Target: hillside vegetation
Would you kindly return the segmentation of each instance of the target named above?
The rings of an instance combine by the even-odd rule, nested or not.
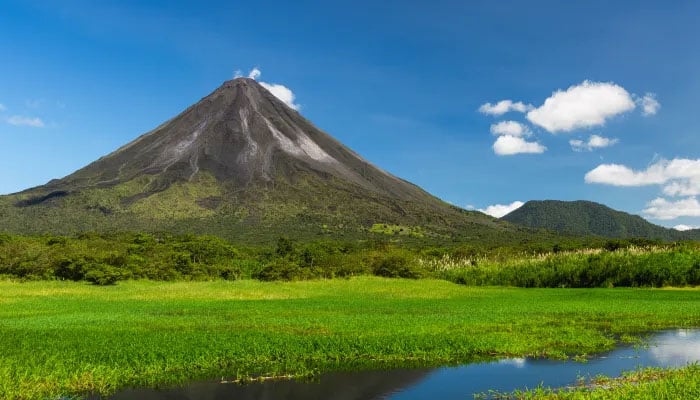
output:
[[[664,240],[670,241],[677,240],[700,240],[700,230],[682,232],[652,224],[639,216],[617,211],[599,203],[587,201],[568,201],[547,200],[543,201],[530,201],[500,219],[523,226],[534,228],[542,228],[562,233],[580,235],[595,235],[610,238],[640,238]]]
[[[403,240],[418,236],[423,242],[448,243],[459,241],[474,241],[486,244],[507,244],[553,240],[557,235],[507,223],[476,212],[463,210],[435,199],[428,203],[388,198],[378,194],[369,195],[359,187],[334,180],[323,181],[313,174],[300,174],[294,183],[280,181],[273,185],[250,186],[244,192],[203,172],[188,182],[174,184],[159,192],[144,196],[154,178],[144,177],[109,187],[75,189],[70,195],[46,200],[38,204],[26,205],[22,202],[35,198],[43,189],[7,196],[0,196],[0,232],[27,235],[77,235],[87,232],[109,233],[122,231],[163,232],[186,234],[212,235],[239,243],[273,245],[279,236],[288,236],[300,240],[351,240],[371,238],[379,226],[405,226],[416,234],[408,236],[399,231],[385,230],[386,237],[401,236]]]

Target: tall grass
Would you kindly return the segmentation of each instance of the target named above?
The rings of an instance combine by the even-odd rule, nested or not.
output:
[[[596,249],[534,255],[503,260],[495,260],[487,258],[457,259],[447,256],[437,259],[419,259],[418,263],[439,277],[461,284],[476,286],[500,286],[564,288],[691,286],[700,285],[700,250],[691,246],[644,248],[633,247],[611,251]]]

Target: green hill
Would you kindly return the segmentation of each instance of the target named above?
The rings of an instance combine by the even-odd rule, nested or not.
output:
[[[578,235],[593,235],[611,238],[639,238],[669,240],[700,239],[700,230],[687,231],[683,232],[666,228],[653,224],[638,216],[615,210],[598,203],[587,201],[567,201],[546,200],[542,201],[530,201],[500,219],[523,226],[534,228],[542,228],[562,233]]]

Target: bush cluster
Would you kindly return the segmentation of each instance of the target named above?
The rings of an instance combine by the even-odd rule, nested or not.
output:
[[[241,277],[246,258],[255,258],[241,252],[229,243],[218,238],[206,236],[179,236],[140,234],[109,236],[85,234],[75,238],[59,237],[26,237],[3,235],[0,239],[0,274],[28,280],[45,279],[55,279],[79,281],[85,280],[99,285],[115,284],[118,280],[133,279],[172,280],[185,279],[237,279]]]
[[[263,267],[251,276],[262,281],[284,280],[288,281],[321,278],[347,277],[365,274],[369,271],[362,255],[362,249],[352,245],[332,242],[316,242],[301,244],[297,244],[285,237],[279,239],[275,251],[263,260]]]
[[[254,278],[265,281],[288,281],[325,278],[341,278],[362,275],[415,279],[427,277],[441,278],[466,285],[498,285],[528,287],[677,286],[700,285],[700,246],[695,242],[659,245],[655,242],[635,240],[600,241],[596,249],[576,250],[576,242],[564,242],[551,245],[527,243],[519,247],[502,247],[490,249],[475,243],[458,243],[450,247],[409,246],[381,240],[346,242],[328,241],[298,242],[282,237],[272,247],[249,247],[233,244],[217,237],[207,236],[135,233],[107,234],[88,234],[73,237],[47,236],[36,237],[0,235],[0,275],[27,280],[50,279],[85,281],[98,285],[110,285],[129,279],[174,280],[197,280]]]

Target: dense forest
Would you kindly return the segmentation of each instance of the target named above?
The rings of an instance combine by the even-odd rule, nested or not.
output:
[[[568,201],[547,200],[543,201],[530,201],[501,219],[516,224],[532,228],[541,228],[565,234],[582,235],[594,235],[611,238],[645,238],[671,241],[678,240],[700,240],[700,230],[678,231],[653,224],[639,216],[615,210],[598,203],[587,201]]]

